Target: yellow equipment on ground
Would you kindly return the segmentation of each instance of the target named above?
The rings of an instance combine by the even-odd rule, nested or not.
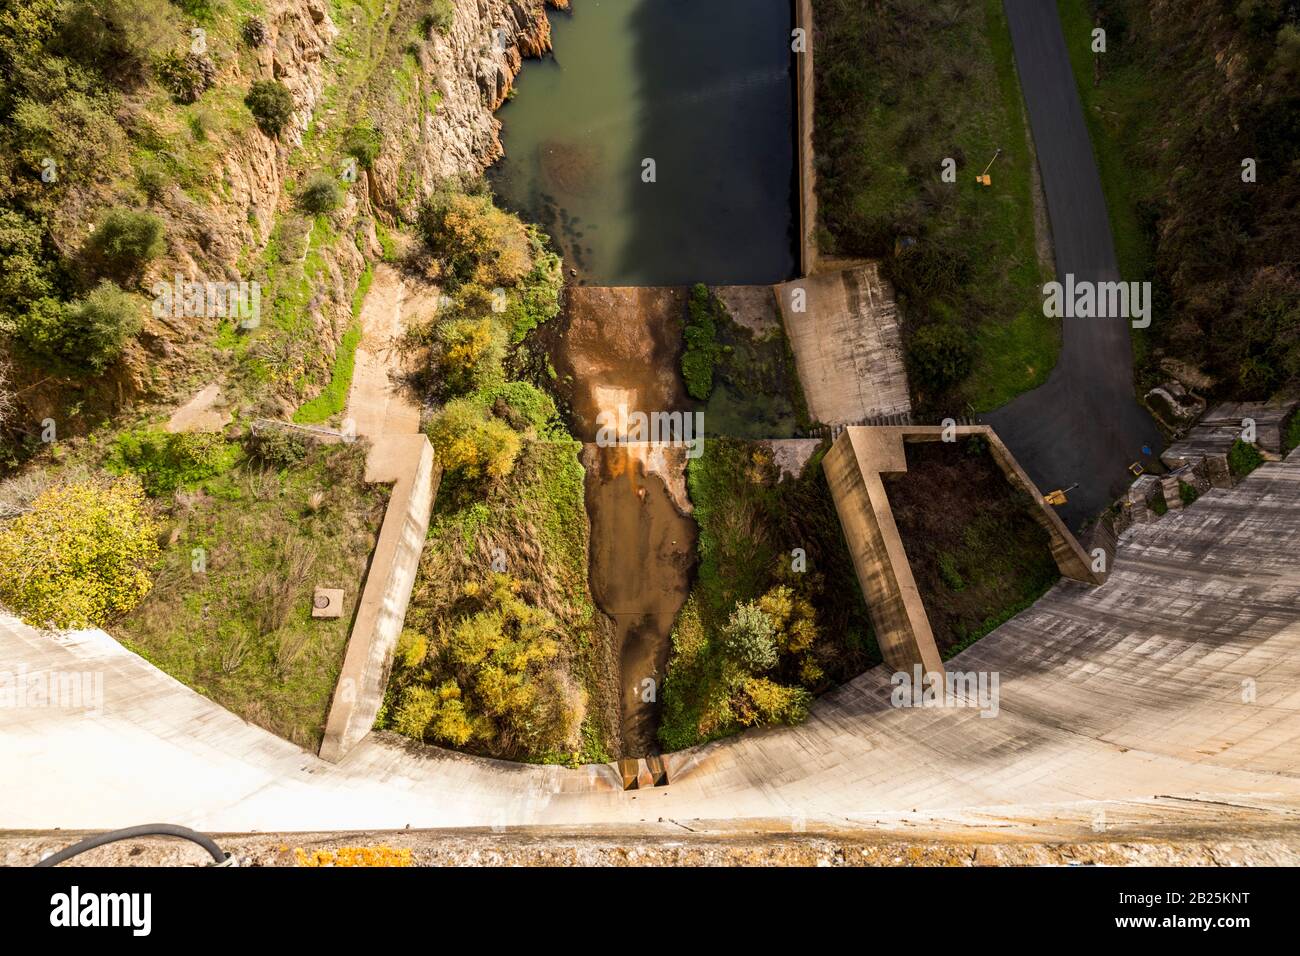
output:
[[[991,177],[989,174],[989,170],[1000,154],[1002,149],[998,148],[995,153],[994,157],[990,161],[983,172],[977,176],[977,183],[987,187],[991,185]]]
[[[1067,493],[1077,487],[1079,483],[1075,483],[1067,488],[1054,490],[1048,493],[1044,497],[1044,502],[1054,506],[1060,506],[1068,503]]]

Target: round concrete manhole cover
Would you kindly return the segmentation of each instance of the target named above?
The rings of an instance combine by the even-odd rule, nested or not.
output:
[[[317,594],[314,598],[314,607],[318,609],[326,609],[330,604],[330,599],[328,595],[322,594]]]

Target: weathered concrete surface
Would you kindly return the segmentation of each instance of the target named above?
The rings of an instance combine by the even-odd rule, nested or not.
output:
[[[401,384],[401,374],[408,369],[411,351],[402,348],[401,339],[406,326],[404,311],[408,291],[400,275],[391,266],[381,263],[375,266],[374,277],[360,314],[362,335],[356,351],[353,376],[344,418],[351,421],[358,437],[374,437],[390,434],[414,434],[420,431],[420,408],[405,392]]]
[[[401,376],[411,359],[399,347],[404,328],[403,304],[408,295],[404,281],[396,271],[380,263],[361,313],[362,333],[346,414],[358,436],[372,441],[366,464],[366,482],[394,484],[365,580],[327,720],[320,750],[323,760],[338,761],[371,730],[384,697],[393,651],[401,632],[422,553],[441,472],[428,439],[420,432],[420,408],[401,387]],[[427,295],[430,290],[417,286],[416,295]]]
[[[823,459],[823,466],[884,661],[894,670],[909,672],[919,664],[925,673],[942,673],[943,665],[880,475],[907,471],[903,440],[898,436],[876,429],[846,428]]]
[[[0,661],[6,670],[102,672],[105,703],[101,715],[44,706],[0,707],[0,765],[8,768],[10,784],[0,789],[0,825],[13,829],[98,828],[165,819],[214,831],[296,831],[547,824],[628,828],[659,821],[765,820],[815,830],[865,826],[937,837],[983,831],[1039,833],[1048,822],[1156,838],[1185,822],[1196,834],[1220,827],[1294,828],[1300,812],[1300,496],[1300,453],[1281,463],[1264,465],[1232,490],[1213,489],[1190,508],[1124,534],[1109,582],[1097,589],[1064,580],[1031,608],[949,662],[951,669],[997,671],[1002,678],[998,716],[984,719],[973,708],[901,709],[890,705],[889,669],[876,668],[821,698],[802,726],[753,732],[673,756],[670,787],[623,793],[613,766],[563,768],[510,765],[402,743],[386,733],[365,738],[339,765],[331,765],[224,711],[95,631],[55,637],[0,618]]]
[[[1283,449],[1283,429],[1300,403],[1291,402],[1225,403],[1210,409],[1186,434],[1162,453],[1161,458],[1170,468],[1177,468],[1204,458],[1222,457],[1242,435],[1246,419],[1254,420],[1256,435],[1255,443],[1266,456],[1279,456]]]
[[[325,760],[338,761],[371,730],[384,696],[394,648],[401,633],[425,541],[440,473],[427,437],[421,434],[384,436],[376,440],[367,459],[366,481],[394,485],[367,574],[325,727],[319,755]]]
[[[910,412],[911,408],[896,304],[892,288],[880,274],[878,263],[869,262],[854,268],[795,280],[776,287],[786,331],[812,418],[827,425],[857,423],[876,416]],[[797,310],[796,297],[801,292],[806,298],[802,312]]]

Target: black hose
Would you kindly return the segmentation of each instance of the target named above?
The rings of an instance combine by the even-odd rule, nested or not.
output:
[[[90,837],[45,858],[35,865],[39,867],[52,867],[91,849],[130,838],[149,836],[170,836],[189,840],[203,847],[218,864],[225,863],[229,856],[208,836],[178,825],[160,823],[142,825],[116,830]]]

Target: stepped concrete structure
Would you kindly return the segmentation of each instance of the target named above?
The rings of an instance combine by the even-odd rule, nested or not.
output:
[[[1001,680],[995,715],[973,707],[901,708],[891,702],[890,668],[875,668],[819,699],[805,725],[748,733],[664,758],[669,785],[625,792],[614,764],[570,769],[485,761],[372,733],[334,765],[229,714],[99,633],[45,634],[8,619],[0,620],[0,763],[25,772],[0,791],[0,825],[12,830],[101,828],[163,819],[217,832],[559,826],[621,832],[709,833],[744,827],[783,831],[857,828],[886,829],[901,839],[974,839],[981,835],[1108,839],[1229,831],[1279,834],[1293,847],[1300,836],[1300,458],[1295,452],[1284,462],[1265,464],[1232,489],[1212,489],[1191,506],[1151,524],[1135,525],[1120,538],[1113,572],[1101,588],[1064,580],[1032,607],[947,663],[950,670],[997,673]],[[20,688],[83,672],[101,676],[102,699],[94,707],[16,695]]]

